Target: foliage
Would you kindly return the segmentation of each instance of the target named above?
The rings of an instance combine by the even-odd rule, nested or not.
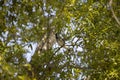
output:
[[[109,0],[0,0],[0,14],[1,12],[0,19],[0,80],[27,80],[25,79],[32,80],[48,80],[48,79],[52,80],[63,79],[67,80],[87,78],[89,80],[119,80],[120,72],[120,54],[119,56],[120,48],[120,23],[119,18],[120,16],[119,11],[120,7],[119,0],[113,0],[115,1]],[[67,48],[57,45],[57,42],[55,40],[55,33],[59,33],[60,36],[65,40]],[[37,47],[29,63],[24,55],[30,51],[30,49],[33,50],[35,46],[31,44],[37,44]]]

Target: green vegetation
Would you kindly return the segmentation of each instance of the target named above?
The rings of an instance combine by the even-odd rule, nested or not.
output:
[[[87,80],[120,80],[120,40],[120,4],[119,0],[0,0],[0,80],[75,80],[80,80],[81,77]],[[55,37],[56,33],[65,40],[65,46],[58,46]],[[25,54],[32,50],[36,47],[31,44],[37,44],[36,50],[31,58],[30,62],[27,61]]]

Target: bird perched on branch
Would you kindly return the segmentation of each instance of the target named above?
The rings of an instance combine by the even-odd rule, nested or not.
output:
[[[65,48],[65,41],[57,32],[55,35],[57,43],[58,43],[58,45]]]

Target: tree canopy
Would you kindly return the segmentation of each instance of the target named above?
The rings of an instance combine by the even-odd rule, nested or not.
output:
[[[0,80],[83,80],[120,80],[120,53],[119,55],[120,49],[120,4],[119,0],[0,0],[0,58]],[[59,45],[56,39],[55,35],[56,33],[65,41],[64,46]],[[31,56],[27,56],[27,53],[31,53],[29,52],[32,51]],[[30,61],[27,61],[27,58],[30,58]]]

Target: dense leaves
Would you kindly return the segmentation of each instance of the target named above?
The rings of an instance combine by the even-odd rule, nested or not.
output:
[[[119,20],[120,14],[120,6],[119,0],[0,0],[0,58],[0,80],[50,80],[72,80],[76,79],[81,80],[81,79],[94,80],[119,80],[120,72],[120,54],[119,56],[120,48],[120,18]],[[65,40],[65,46],[60,46],[57,42],[55,38],[55,33],[58,33],[60,37]],[[31,54],[31,56],[28,55]]]

